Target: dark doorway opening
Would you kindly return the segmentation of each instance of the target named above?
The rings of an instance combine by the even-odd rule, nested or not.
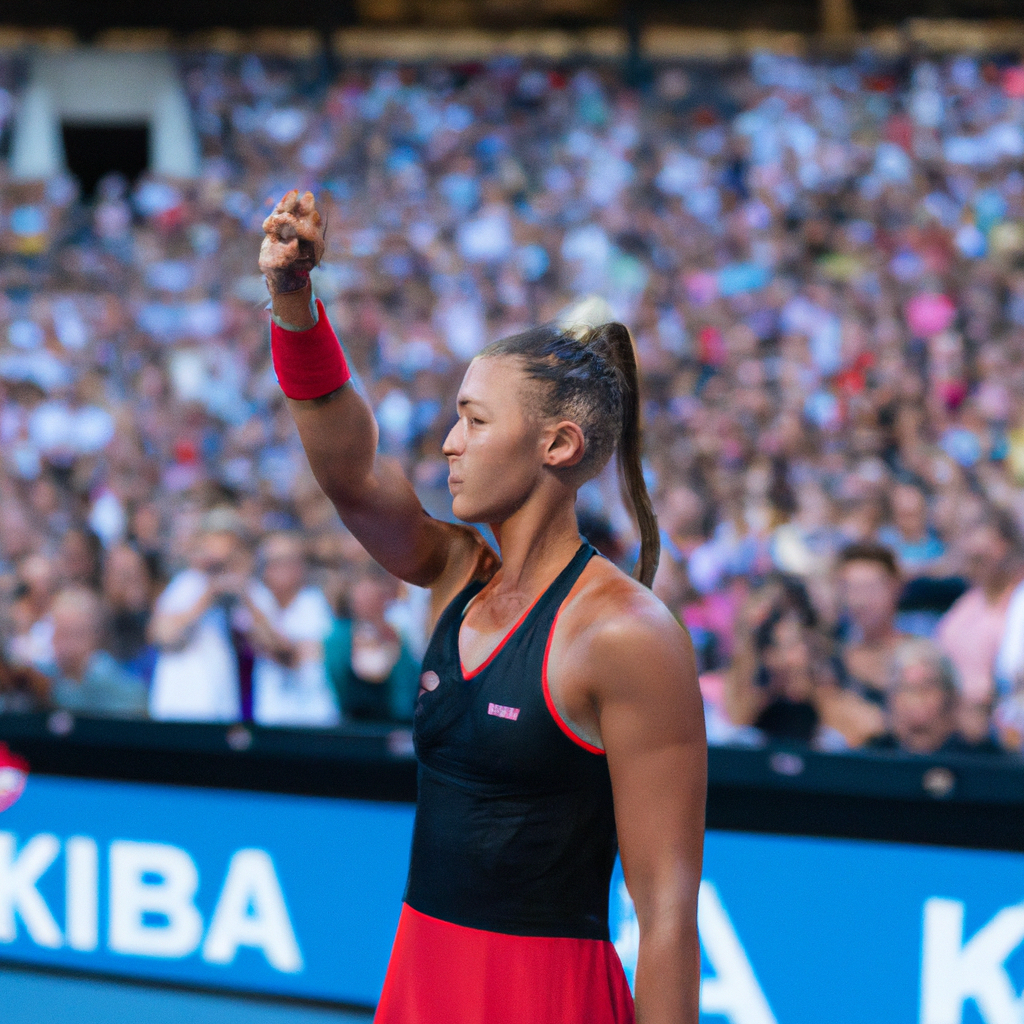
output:
[[[66,123],[62,125],[63,141],[68,168],[78,179],[84,197],[92,197],[98,181],[108,173],[119,172],[133,183],[147,167],[149,160],[149,128],[147,124],[106,125]]]

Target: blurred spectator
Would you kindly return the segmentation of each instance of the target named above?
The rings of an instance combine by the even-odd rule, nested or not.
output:
[[[939,648],[952,662],[958,673],[961,691],[960,730],[969,742],[981,741],[988,734],[995,691],[995,663],[1004,635],[1008,608],[1014,592],[1024,578],[1024,553],[1017,524],[1004,510],[992,509],[969,528],[961,542],[966,574],[972,585],[939,622],[935,638]]]
[[[99,538],[90,528],[70,528],[63,534],[59,551],[56,556],[56,562],[59,567],[62,581],[65,585],[78,586],[94,589],[100,587],[101,564],[103,552],[102,544]]]
[[[76,586],[60,591],[52,605],[54,663],[52,667],[51,706],[81,715],[123,718],[141,718],[146,716],[147,695],[144,683],[123,669],[102,646],[104,619],[102,603],[94,591]]]
[[[154,719],[196,721],[235,721],[251,710],[252,652],[243,646],[235,628],[235,615],[249,582],[247,560],[240,538],[241,524],[236,513],[222,506],[208,513],[190,551],[190,567],[177,574],[157,600],[150,626],[150,636],[159,649],[150,700],[150,713]]]
[[[13,634],[9,646],[10,657],[14,664],[40,668],[51,663],[53,659],[53,624],[50,610],[56,584],[53,562],[41,554],[27,556],[18,564],[15,600],[11,611]]]
[[[324,642],[332,628],[332,613],[322,591],[308,584],[306,555],[302,538],[292,533],[275,533],[267,537],[261,546],[262,581],[249,588],[246,595],[246,607],[251,617],[249,632],[257,652],[253,672],[253,719],[263,725],[331,727],[338,724],[339,712],[325,670]]]
[[[0,713],[34,712],[48,707],[51,686],[49,677],[39,669],[29,666],[13,665],[4,658],[0,663]]]
[[[338,696],[338,702],[343,719],[356,721],[395,722],[411,722],[418,692],[419,666],[401,635],[388,620],[388,610],[398,595],[398,581],[374,563],[368,562],[363,567],[350,591],[348,614],[337,621],[326,642],[326,661],[329,678]]]
[[[835,508],[819,484],[809,483],[798,492],[796,511],[792,519],[782,523],[774,530],[771,540],[771,555],[774,566],[781,571],[804,577],[820,575],[829,571],[832,558],[845,541],[835,522]]]
[[[896,553],[900,569],[906,578],[941,575],[942,560],[945,554],[945,546],[929,524],[927,499],[921,488],[912,484],[898,484],[891,495],[892,523],[879,531],[879,540]]]
[[[772,613],[752,639],[756,659],[755,691],[747,680],[740,681],[733,672],[732,677],[737,688],[741,685],[748,690],[749,713],[733,717],[734,724],[751,724],[771,739],[809,743],[817,738],[821,721],[819,689],[833,680],[820,636],[794,613],[779,609]]]
[[[328,254],[315,283],[381,423],[382,446],[402,460],[432,516],[450,513],[441,448],[464,363],[487,342],[598,295],[632,330],[642,374],[647,474],[662,521],[664,556],[657,590],[695,633],[703,670],[751,657],[750,627],[736,623],[747,592],[777,569],[802,579],[820,627],[785,625],[759,655],[773,662],[804,644],[809,662],[845,675],[828,642],[844,612],[839,550],[852,541],[891,546],[907,584],[898,627],[927,635],[958,594],[978,519],[991,506],[1024,521],[1024,109],[1015,91],[1021,68],[1007,55],[800,57],[763,53],[720,66],[655,63],[649,88],[634,89],[611,63],[512,58],[481,65],[350,63],[330,74],[326,63],[191,49],[179,58],[203,153],[197,181],[105,179],[91,208],[68,175],[37,183],[0,178],[0,607],[6,651],[23,665],[51,661],[49,605],[56,585],[104,581],[118,658],[132,658],[144,617],[140,571],[120,547],[126,540],[144,555],[151,580],[173,577],[150,628],[194,620],[163,635],[153,712],[221,720],[248,715],[259,643],[248,607],[255,591],[245,552],[236,547],[212,594],[197,529],[208,509],[231,505],[253,550],[271,533],[299,529],[315,557],[308,580],[334,601],[350,588],[363,558],[312,481],[270,365],[256,255],[266,202],[296,185],[313,189],[331,226]],[[1004,701],[1016,687],[1018,627],[999,623],[1011,583],[970,571],[975,589],[942,628],[942,643],[961,667],[967,733],[987,730],[995,654]],[[856,745],[883,713],[851,688],[823,685],[815,690],[819,740],[831,727]],[[629,552],[637,544],[610,472],[580,497],[583,511],[609,521],[608,550]],[[859,639],[864,622],[837,655],[875,694],[885,645]],[[0,80],[16,91],[18,54],[0,54]]]
[[[708,510],[701,498],[692,488],[683,486],[671,486],[658,502],[657,512],[662,536],[662,553],[676,562],[682,562],[707,540],[706,525]]]
[[[154,583],[147,562],[137,549],[127,544],[117,544],[108,551],[103,567],[102,592],[109,616],[110,652],[120,664],[148,681],[152,678],[156,653],[149,641],[147,634],[154,598]]]
[[[999,753],[999,747],[986,735],[969,742],[958,732],[956,710],[959,694],[955,669],[951,661],[931,642],[920,638],[904,641],[897,649],[892,660],[889,687],[889,731],[870,740],[868,746],[874,749],[895,749],[917,754],[974,753]]]
[[[818,738],[822,721],[820,698],[822,688],[835,686],[834,669],[830,664],[824,639],[815,628],[815,616],[805,592],[800,585],[782,578],[770,581],[752,594],[741,612],[737,627],[737,653],[725,684],[724,707],[731,722],[737,726],[755,726],[771,739],[809,743]]]
[[[894,555],[888,548],[875,544],[860,543],[846,546],[839,554],[839,580],[843,606],[848,622],[847,633],[841,645],[841,658],[845,674],[844,684],[850,690],[879,707],[884,707],[889,676],[889,665],[895,649],[907,638],[896,629],[895,620],[900,591],[900,576]]]
[[[578,527],[581,537],[594,546],[598,552],[615,564],[620,565],[624,562],[626,553],[623,548],[620,538],[609,521],[605,516],[586,511],[581,509],[577,514]]]

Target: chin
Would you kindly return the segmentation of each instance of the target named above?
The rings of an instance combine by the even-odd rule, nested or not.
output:
[[[464,494],[460,493],[453,498],[452,505],[452,513],[458,520],[467,523],[489,522],[487,510],[482,506],[467,500]]]
[[[502,522],[509,514],[508,506],[496,506],[493,502],[479,501],[472,501],[463,491],[453,497],[452,506],[453,515],[459,520],[466,523],[475,524],[483,523],[488,524]]]

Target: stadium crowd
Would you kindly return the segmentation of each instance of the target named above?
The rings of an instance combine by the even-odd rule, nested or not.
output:
[[[424,641],[424,597],[380,573],[346,531],[311,478],[270,366],[265,287],[254,266],[267,204],[292,187],[313,189],[328,220],[328,258],[314,280],[380,422],[382,448],[402,459],[429,511],[447,514],[446,464],[440,453],[464,364],[490,340],[552,318],[588,295],[602,295],[634,334],[644,381],[648,473],[664,536],[657,591],[694,635],[712,742],[797,741],[830,750],[864,746],[927,753],[1020,751],[1024,729],[1024,66],[979,58],[817,61],[763,54],[730,65],[659,65],[645,86],[627,85],[613,66],[522,63],[330,66],[209,52],[180,57],[204,156],[196,182],[106,177],[88,198],[68,176],[34,184],[3,179],[0,215],[0,610],[4,639],[0,710],[62,707],[74,713],[326,727],[348,720],[410,721]],[[628,569],[635,541],[611,471],[580,493],[581,530]],[[17,104],[16,75],[0,67],[0,129],[8,134]]]

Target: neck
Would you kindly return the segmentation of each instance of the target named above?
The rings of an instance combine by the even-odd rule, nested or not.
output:
[[[895,630],[892,621],[888,621],[869,629],[861,628],[862,640],[863,646],[874,647],[881,646],[888,642],[895,634]]]
[[[1016,583],[1022,576],[1021,566],[1015,562],[1006,565],[994,574],[982,587],[986,597],[990,601],[995,601],[1006,591],[1008,587]]]
[[[84,678],[92,654],[91,653],[83,659],[75,659],[60,666],[61,674],[67,679],[80,684]]]
[[[494,589],[498,592],[520,592],[533,596],[565,567],[579,548],[580,538],[575,512],[575,491],[566,491],[555,500],[529,502],[501,524],[490,524],[500,549],[502,565],[495,578]]]
[[[279,607],[283,609],[288,607],[297,595],[301,589],[301,585],[298,587],[292,587],[285,589],[279,589],[269,588]]]

